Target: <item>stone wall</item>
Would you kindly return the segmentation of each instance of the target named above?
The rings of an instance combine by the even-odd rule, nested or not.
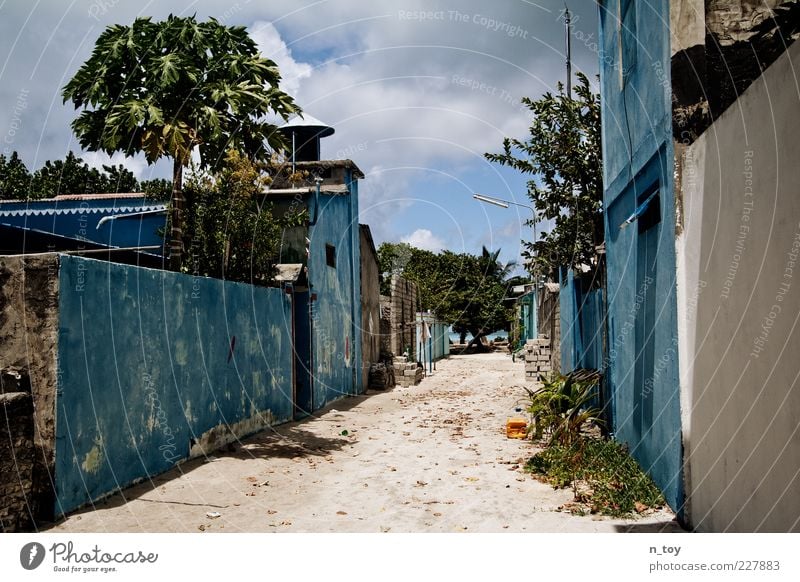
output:
[[[539,375],[549,375],[552,370],[551,361],[551,340],[541,335],[538,339],[532,339],[527,341],[524,348],[525,370],[526,382],[539,382]]]
[[[0,370],[0,532],[14,532],[28,529],[31,525],[34,453],[33,403],[30,392],[30,386],[26,376],[13,369]]]
[[[380,347],[381,353],[391,354],[391,341],[392,336],[391,325],[391,298],[382,294],[380,297]]]
[[[407,387],[419,384],[425,375],[424,369],[416,361],[408,361],[403,357],[397,357],[394,363],[394,372],[396,383],[401,386]]]
[[[394,275],[391,280],[390,349],[395,356],[402,356],[408,349],[408,359],[412,361],[416,360],[416,314],[419,310],[417,285],[399,276]]]
[[[559,287],[558,283],[546,283],[537,295],[538,305],[538,311],[537,315],[539,338],[545,338],[549,340],[550,354],[550,370],[558,372],[561,368],[561,333]]]
[[[55,404],[58,370],[57,355],[59,288],[59,255],[50,254],[30,257],[0,257],[0,365],[0,369],[15,368],[28,378],[33,404],[33,467],[30,509],[36,519],[51,519],[53,515],[53,480],[55,432]],[[12,410],[19,411],[25,404],[15,403]]]

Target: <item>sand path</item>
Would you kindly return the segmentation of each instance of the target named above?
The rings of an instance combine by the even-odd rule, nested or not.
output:
[[[284,425],[247,439],[229,451],[218,452],[208,459],[196,459],[75,514],[50,528],[52,532],[554,532],[681,531],[666,510],[636,521],[573,515],[556,510],[572,498],[569,490],[556,491],[523,473],[520,464],[536,451],[530,442],[506,439],[504,431],[505,419],[523,392],[523,368],[502,353],[453,357],[438,363],[438,370],[416,387],[402,388],[341,400],[307,420]],[[221,516],[209,519],[208,512],[218,512]]]

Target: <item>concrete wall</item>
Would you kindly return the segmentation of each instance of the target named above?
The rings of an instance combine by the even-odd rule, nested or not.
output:
[[[55,254],[26,257],[0,257],[0,369],[13,367],[23,371],[28,377],[34,404],[33,437],[35,448],[33,474],[33,485],[29,502],[31,512],[35,517],[45,519],[52,517],[52,477],[54,462],[55,422],[55,403],[57,383],[58,311],[59,278],[58,273],[58,258]]]
[[[800,20],[800,3],[793,0],[675,0],[671,3],[673,108],[675,123],[675,140],[688,145],[701,134],[761,75],[762,71],[774,62],[796,38]]]
[[[380,361],[381,336],[380,321],[380,278],[378,260],[371,234],[367,225],[360,225],[360,244],[361,264],[360,269],[361,291],[361,308],[362,312],[360,328],[362,341],[362,362],[361,366],[362,380],[362,389],[365,390],[369,383],[369,373],[370,365]]]
[[[237,438],[292,418],[292,362],[290,298],[280,290],[66,256],[61,257],[58,335],[59,385],[56,444],[57,513],[64,513],[142,479],[161,473],[183,459],[205,453]]]
[[[800,142],[800,93],[794,69],[800,60],[800,45],[794,44],[694,143],[678,157],[684,203],[684,229],[677,241],[681,381],[683,388],[688,521],[699,531],[800,531],[800,480],[798,476],[800,409],[800,325],[800,166],[796,163]]]
[[[675,295],[675,205],[673,182],[672,108],[670,86],[670,18],[669,1],[645,2],[602,1],[600,11],[601,61],[605,225],[607,250],[608,368],[606,378],[612,399],[615,438],[628,444],[632,454],[662,489],[670,506],[680,513],[684,499],[681,471],[682,450],[677,356],[675,350],[677,327],[677,305]],[[658,204],[651,207],[651,214],[627,227],[620,226],[655,189],[659,192]],[[618,10],[621,3],[632,7],[626,27],[620,27]]]

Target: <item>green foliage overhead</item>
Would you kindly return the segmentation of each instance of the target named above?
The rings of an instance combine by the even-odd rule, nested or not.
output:
[[[0,198],[20,200],[50,198],[65,194],[82,194],[139,192],[140,186],[133,173],[126,169],[122,165],[112,166],[104,165],[101,170],[91,167],[70,151],[64,160],[46,161],[43,166],[31,174],[15,152],[7,159],[0,155]]]
[[[142,152],[150,164],[165,156],[173,160],[173,185],[171,209],[170,266],[180,270],[183,252],[183,168],[188,165],[193,149],[198,148],[201,168],[216,168],[230,149],[236,149],[251,159],[264,160],[271,154],[265,145],[274,148],[284,144],[269,115],[286,119],[300,110],[291,97],[279,89],[280,77],[276,63],[259,54],[255,43],[242,26],[226,26],[214,19],[199,23],[195,17],[178,17],[170,15],[165,21],[153,22],[149,17],[137,18],[131,26],[115,25],[107,27],[97,40],[92,54],[62,90],[63,98],[82,110],[71,126],[82,147],[112,153],[120,151],[129,156]]]
[[[588,77],[578,72],[573,99],[567,96],[562,85],[558,85],[558,94],[547,93],[537,100],[523,98],[523,102],[534,116],[526,139],[504,138],[502,153],[488,153],[484,155],[490,161],[511,167],[532,176],[527,184],[529,197],[534,203],[538,221],[553,221],[555,227],[548,233],[542,233],[538,241],[526,242],[525,257],[530,260],[532,275],[551,275],[559,266],[593,265],[595,257],[595,248],[604,241],[602,202],[603,197],[600,110],[599,95],[592,93]]]
[[[19,157],[15,150],[8,159],[4,155],[0,155],[0,199],[16,199],[23,200],[29,197],[28,194],[30,187],[31,179],[31,175],[28,169]]]
[[[507,328],[512,317],[510,305],[504,302],[509,285],[508,276],[514,264],[503,265],[498,259],[500,251],[490,252],[484,247],[480,256],[463,253],[458,254],[447,250],[437,253],[419,249],[405,243],[383,243],[378,249],[379,266],[381,271],[381,293],[388,295],[391,276],[396,274],[416,283],[419,289],[421,308],[435,312],[439,318],[453,325],[454,331],[465,335],[469,332],[476,339],[500,329]]]
[[[309,215],[304,210],[280,219],[274,217],[271,204],[264,201],[262,194],[269,177],[262,171],[262,167],[232,151],[227,157],[225,166],[213,174],[197,174],[187,181],[186,196],[192,202],[187,213],[186,228],[188,259],[181,270],[199,276],[207,276],[260,285],[270,285],[279,253],[283,229],[307,221]]]
[[[298,110],[292,98],[278,89],[280,77],[277,66],[272,60],[262,57],[243,26],[224,26],[213,18],[201,23],[194,17],[170,16],[165,21],[155,22],[148,17],[137,18],[131,26],[115,25],[107,27],[98,38],[91,56],[62,90],[63,99],[84,110],[71,125],[83,148],[111,153],[121,151],[130,156],[143,151],[149,163],[166,156],[187,166],[193,147],[199,147],[201,166],[212,167],[222,160],[226,151],[234,146],[252,157],[266,159],[264,139],[273,147],[281,144],[279,135],[266,116],[276,114],[285,119]]]

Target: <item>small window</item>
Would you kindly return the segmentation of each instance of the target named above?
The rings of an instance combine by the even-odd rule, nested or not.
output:
[[[329,267],[336,268],[336,251],[335,246],[326,243],[326,262]]]

